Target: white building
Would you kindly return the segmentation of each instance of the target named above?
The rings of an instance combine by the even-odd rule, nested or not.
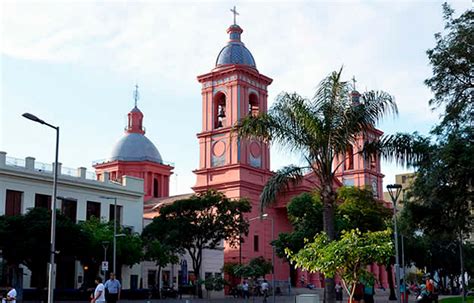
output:
[[[143,228],[143,180],[135,177],[124,176],[121,183],[111,182],[106,172],[101,181],[97,181],[94,173],[87,172],[86,168],[70,169],[59,166],[58,186],[58,197],[57,208],[74,221],[77,222],[86,220],[92,216],[99,217],[103,220],[113,220],[114,200],[106,199],[100,197],[117,197],[117,214],[121,225],[131,228],[133,232],[141,233]],[[17,159],[6,156],[6,152],[0,152],[0,215],[9,215],[24,214],[30,209],[36,207],[47,207],[51,205],[52,185],[53,176],[52,171],[53,165],[35,162],[35,158]],[[141,264],[137,264],[131,267],[123,265],[122,272],[123,288],[139,288],[141,277]],[[74,275],[67,275],[67,281],[62,280],[57,282],[68,288],[79,288],[83,282],[85,270],[79,261],[72,262],[70,271],[74,271]],[[23,267],[24,274],[23,279],[23,288],[31,288],[31,273],[27,268]],[[109,259],[112,251],[109,247]]]

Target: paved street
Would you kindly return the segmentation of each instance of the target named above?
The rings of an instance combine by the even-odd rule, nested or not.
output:
[[[239,298],[228,297],[222,298],[213,298],[212,295],[210,300],[206,299],[199,299],[191,297],[184,297],[180,299],[152,300],[122,300],[118,303],[135,303],[139,302],[150,303],[204,303],[208,302],[219,303],[263,303],[263,297],[257,297],[251,298],[247,301]],[[293,295],[282,295],[276,297],[276,303],[295,303],[297,294],[319,294],[322,302],[323,289],[312,290],[306,289],[292,289]],[[388,290],[376,290],[375,301],[376,303],[395,302],[397,301],[388,301]],[[75,303],[84,302],[86,301],[60,301],[63,303]],[[409,296],[409,302],[415,302],[414,296]],[[29,303],[39,303],[39,301],[25,301]],[[268,303],[272,303],[272,299],[270,296],[267,301]],[[347,297],[345,294],[343,302],[347,302]],[[441,299],[446,296],[440,296]],[[303,303],[309,303],[307,300]]]

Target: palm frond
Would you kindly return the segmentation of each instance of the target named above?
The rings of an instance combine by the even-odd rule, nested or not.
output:
[[[384,117],[390,115],[398,115],[398,109],[394,97],[387,93],[382,91],[370,91],[362,93],[361,98],[361,104],[364,112],[363,118],[365,118],[367,124],[374,126]]]
[[[372,155],[380,155],[384,160],[393,161],[397,164],[403,166],[415,166],[422,161],[426,160],[429,154],[430,144],[429,138],[421,136],[416,133],[411,134],[403,133],[399,133],[387,136],[383,136],[379,141],[365,142],[363,151],[366,158],[370,157]]]
[[[266,113],[255,116],[251,115],[246,116],[235,124],[233,128],[233,133],[237,133],[239,138],[252,139],[250,138],[261,140],[266,142],[271,141],[272,137],[272,132],[274,128],[274,124],[272,116]]]
[[[306,167],[299,167],[291,165],[278,170],[268,181],[263,190],[260,196],[261,211],[262,213],[264,208],[274,202],[275,202],[277,194],[283,191],[288,189],[290,185],[298,184],[302,180]]]

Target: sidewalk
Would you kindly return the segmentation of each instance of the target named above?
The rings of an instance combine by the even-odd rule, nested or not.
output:
[[[184,295],[182,299],[144,300],[121,300],[117,303],[263,303],[263,297],[251,297],[248,301],[241,298],[236,298],[229,296],[223,298],[213,297],[211,296],[211,300],[194,298],[192,296],[186,297]],[[291,295],[288,295],[288,290],[281,295],[276,296],[275,299],[276,303],[296,303],[296,296],[303,294],[314,294],[319,295],[319,302],[323,303],[323,289],[316,289],[312,290],[305,288],[291,288]],[[374,298],[375,303],[395,303],[398,301],[389,301],[389,290],[385,290],[377,289]],[[63,303],[83,303],[88,301],[57,301]],[[408,303],[416,302],[415,297],[410,294]],[[344,292],[342,303],[347,303],[348,297]],[[24,303],[41,303],[38,301],[24,301]],[[271,296],[267,298],[267,303],[272,303],[272,298]],[[441,295],[439,299],[443,298],[445,297]]]

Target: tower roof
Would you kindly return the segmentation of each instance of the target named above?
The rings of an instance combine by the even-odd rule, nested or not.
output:
[[[138,109],[137,102],[139,98],[138,85],[135,86],[134,97],[135,105],[128,115],[128,124],[125,130],[125,134],[114,146],[110,155],[106,161],[149,161],[162,164],[163,162],[162,158],[158,150],[155,146],[145,135],[145,130],[142,124],[143,120],[143,113]]]
[[[163,162],[162,158],[158,150],[155,146],[145,135],[137,133],[126,133],[114,146],[110,155],[107,160],[110,161],[149,161],[158,163],[162,164]]]
[[[227,29],[227,33],[229,33],[230,39],[227,45],[223,47],[218,56],[216,62],[216,67],[221,67],[221,66],[234,64],[245,65],[256,68],[256,64],[254,59],[251,53],[245,46],[241,39],[242,28],[238,24],[233,24]]]

